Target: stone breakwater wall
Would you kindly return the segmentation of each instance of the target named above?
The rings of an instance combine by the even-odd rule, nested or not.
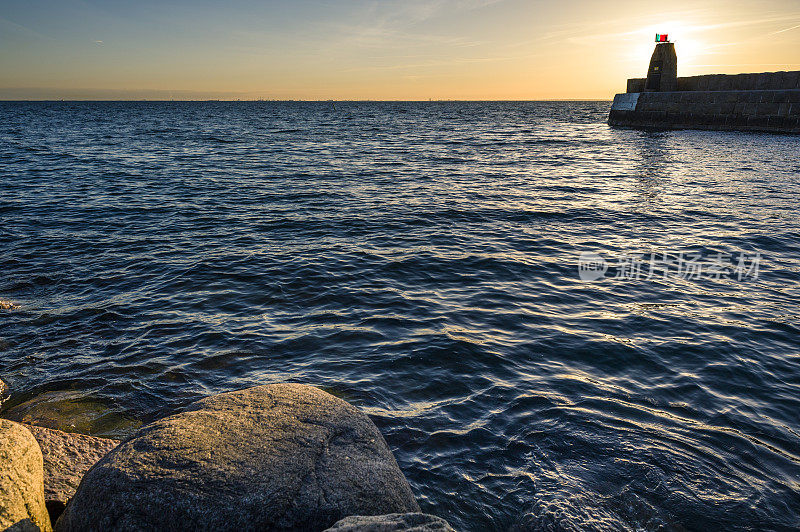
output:
[[[628,79],[626,93],[616,95],[609,117],[609,124],[613,126],[670,129],[698,129],[751,131],[800,134],[800,71],[753,73],[733,75],[708,75],[677,78],[677,90],[670,92],[645,92],[646,79],[640,78]]]
[[[749,73],[734,75],[717,74],[686,77],[678,77],[677,82],[677,91],[681,92],[692,91],[742,91],[785,90],[800,89],[800,71],[780,71],[782,72]],[[628,79],[627,93],[639,93],[645,91],[645,78],[640,78]]]
[[[609,117],[609,124],[613,126],[673,129],[696,129],[752,131],[800,134],[800,88],[766,90],[692,90],[669,92],[632,92],[616,95]],[[764,76],[769,81],[771,74],[742,75],[745,76]],[[717,76],[700,76],[696,78],[681,79],[713,78]],[[702,80],[695,82],[701,86],[708,81]],[[720,76],[724,78],[738,78],[741,76]],[[734,83],[729,80],[717,86]],[[777,73],[778,74],[800,74],[796,73]]]

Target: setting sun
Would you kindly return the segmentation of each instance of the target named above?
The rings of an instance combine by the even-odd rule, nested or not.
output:
[[[800,521],[800,29],[800,0],[558,0],[0,0],[0,531],[430,532],[795,531]]]
[[[290,8],[288,3],[243,4],[226,9],[207,4],[145,2],[136,8],[119,4],[94,5],[69,0],[49,9],[37,9],[24,2],[7,4],[0,17],[0,98],[94,98],[337,99],[472,99],[611,98],[626,77],[642,76],[657,32],[669,33],[678,51],[681,74],[728,73],[800,69],[800,14],[794,1],[771,0],[766,3],[675,0],[667,9],[639,2],[595,2],[568,0],[556,4],[513,0],[468,0],[363,2],[356,0],[333,3],[304,1]]]

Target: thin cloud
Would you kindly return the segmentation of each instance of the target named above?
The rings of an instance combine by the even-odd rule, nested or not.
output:
[[[769,35],[775,35],[791,31],[800,28],[800,25],[795,25],[795,26],[774,32]]]
[[[42,39],[52,40],[51,38],[32,29],[7,19],[0,17],[0,28],[10,33],[17,33]]]
[[[584,31],[602,24],[594,23],[581,23],[570,28],[550,32],[542,36],[540,40],[555,40],[572,44],[585,43],[594,45],[598,40],[604,40],[637,37],[657,26],[662,26],[667,29],[682,19],[691,19],[704,12],[700,9],[683,12],[676,12],[665,15],[669,20],[659,25],[649,24],[629,31],[588,34]],[[686,33],[691,33],[744,27],[783,22],[787,22],[787,17],[783,15],[758,18],[759,19],[742,20],[708,24],[687,25],[682,28]],[[614,19],[605,22],[601,25],[621,25],[627,22],[627,19]],[[795,29],[800,28],[800,24],[774,33],[781,33]],[[788,20],[800,20],[800,15],[788,18]]]
[[[474,11],[502,3],[507,0],[417,0],[389,4],[371,3],[368,9],[370,23],[362,25],[340,26],[336,29],[345,36],[339,45],[372,46],[384,46],[387,42],[395,46],[424,46],[432,44],[457,47],[472,47],[486,44],[475,40],[441,35],[413,32],[408,29],[445,14],[451,14],[457,11]]]
[[[730,67],[771,66],[782,66],[786,67],[795,66],[799,66],[800,63],[735,63],[727,63],[723,64],[698,64],[692,66],[699,67]]]

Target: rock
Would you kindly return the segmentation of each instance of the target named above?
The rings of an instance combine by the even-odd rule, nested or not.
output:
[[[9,391],[8,392],[8,387],[5,382],[0,379],[0,406],[3,406],[2,405],[8,397]]]
[[[378,429],[366,415],[348,403],[318,389],[298,384],[275,384],[209,397],[190,406],[186,411],[145,426],[102,459],[87,474],[57,524],[58,531],[89,530],[322,530],[347,516],[420,511],[410,488]]]
[[[445,520],[435,516],[419,513],[411,513],[401,514],[378,515],[376,516],[351,516],[339,521],[335,525],[323,532],[456,532]]]
[[[79,434],[73,434],[38,426],[26,426],[37,440],[43,456],[44,492],[45,503],[52,522],[56,521],[63,511],[67,502],[73,496],[86,472],[105,455],[121,442],[115,440],[95,437]]]
[[[10,301],[0,299],[0,310],[14,310],[19,309],[19,306]]]
[[[4,530],[8,529],[23,531],[52,531],[51,523],[45,507],[43,487],[43,465],[42,454],[33,435],[23,426],[7,420],[0,419],[0,529]]]
[[[58,390],[44,392],[28,400],[10,407],[2,414],[5,418],[29,425],[41,426],[66,432],[121,439],[131,434],[140,427],[141,423],[118,413],[105,402],[77,390]]]

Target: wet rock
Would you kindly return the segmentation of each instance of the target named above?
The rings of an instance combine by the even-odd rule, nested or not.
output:
[[[5,300],[0,299],[0,310],[14,310],[19,309],[19,306],[15,305],[13,302]]]
[[[456,532],[444,519],[430,515],[419,513],[407,513],[405,514],[394,514],[374,516],[351,516],[339,521],[324,532]]]
[[[27,426],[39,444],[43,456],[44,490],[45,503],[52,522],[60,516],[69,500],[73,496],[86,472],[105,455],[119,444],[118,440],[100,438],[79,434],[73,434],[38,426]]]
[[[22,425],[6,420],[0,420],[0,530],[37,531],[52,531],[51,523],[45,507],[43,487],[43,463],[41,451],[33,435]]]
[[[5,383],[5,382],[0,379],[0,408],[2,405],[8,397],[9,393],[8,387]]]
[[[45,392],[19,404],[9,406],[3,413],[3,417],[25,424],[50,428],[66,432],[121,439],[132,433],[141,426],[139,422],[116,413],[107,403],[76,390],[58,390]]]
[[[365,414],[344,401],[311,386],[279,383],[210,397],[193,404],[186,411],[146,426],[103,458],[85,477],[57,524],[57,530],[242,530],[323,530],[346,516],[414,512],[420,511],[409,486],[378,429]]]

